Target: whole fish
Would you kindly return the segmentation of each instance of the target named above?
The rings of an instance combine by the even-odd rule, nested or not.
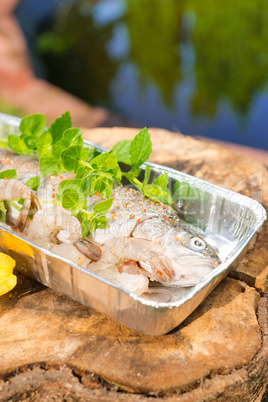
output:
[[[145,198],[141,192],[133,189],[119,186],[112,191],[113,203],[111,209],[106,215],[109,221],[107,229],[98,229],[93,232],[90,238],[82,239],[80,222],[66,210],[54,203],[58,185],[63,180],[74,177],[68,173],[58,176],[53,175],[42,179],[37,193],[22,183],[29,178],[38,174],[38,160],[33,156],[21,156],[0,148],[1,171],[14,168],[17,172],[18,179],[0,180],[0,201],[23,198],[25,200],[20,214],[15,216],[13,208],[8,211],[7,217],[14,230],[19,230],[22,235],[51,250],[137,294],[141,294],[147,290],[150,280],[173,286],[194,286],[222,262],[210,245],[191,228],[179,218],[172,208]],[[101,200],[100,195],[95,195],[87,201],[92,205]],[[28,216],[30,207],[33,211],[33,219],[29,221]]]

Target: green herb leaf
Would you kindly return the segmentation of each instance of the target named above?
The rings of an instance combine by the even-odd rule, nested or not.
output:
[[[31,149],[32,151],[36,149],[37,139],[37,137],[33,135],[30,135],[24,138],[24,142],[27,148]]]
[[[94,171],[94,170],[90,164],[86,162],[82,162],[82,164],[80,161],[76,164],[74,172],[76,174],[76,178],[78,179],[82,179],[83,178]]]
[[[76,205],[73,206],[70,211],[71,211],[72,216],[77,216],[80,212],[82,210],[85,208],[86,208],[86,200],[84,198],[83,194],[81,194],[81,198],[80,196],[76,204]]]
[[[130,148],[131,162],[132,169],[136,169],[146,161],[147,161],[151,153],[152,149],[152,145],[151,141],[150,136],[146,128],[144,128],[144,129],[140,131],[138,135],[137,134],[133,140],[132,140]]]
[[[88,150],[88,155],[87,162],[89,162],[94,158],[99,155],[100,155],[100,152],[94,148],[92,146],[91,148],[87,148]]]
[[[0,174],[0,179],[17,179],[17,174],[15,169],[6,169],[8,170],[1,171]]]
[[[118,142],[113,146],[112,150],[113,149],[116,155],[117,159],[118,162],[122,162],[126,164],[131,164],[130,157],[130,148],[132,140],[123,140]]]
[[[153,184],[151,185],[145,185],[143,189],[143,192],[145,196],[157,202],[161,202],[164,204],[172,204],[173,202],[173,198],[170,192],[167,188],[162,188],[159,186],[154,186]]]
[[[52,123],[49,129],[50,133],[51,132],[53,139],[53,143],[55,143],[61,139],[65,130],[71,128],[72,124],[70,115],[69,111],[67,111],[58,118]]]
[[[63,150],[61,146],[59,145],[52,145],[51,150],[52,155],[55,160],[59,161],[61,157],[61,154]]]
[[[27,116],[23,118],[20,124],[19,128],[22,134],[24,134],[24,133],[28,135],[30,134],[34,136],[37,136],[42,133],[45,127],[46,123],[46,117],[42,114],[32,114],[34,115]]]
[[[53,174],[57,175],[63,173],[64,170],[60,167],[59,161],[54,158],[51,153],[47,152],[49,153],[42,154],[39,160],[39,168],[41,176],[47,177],[53,175]]]
[[[168,176],[166,172],[165,174],[163,174],[157,177],[153,182],[154,185],[159,186],[163,188],[167,186],[168,184]]]
[[[32,190],[37,191],[38,187],[39,189],[40,183],[40,176],[34,176],[27,180],[26,185],[32,188]]]
[[[3,201],[1,201],[0,204],[0,221],[2,222],[6,222],[6,214],[7,212]]]
[[[107,218],[104,216],[101,216],[97,217],[95,221],[96,223],[96,229],[104,229],[108,228],[108,218]]]
[[[112,179],[104,178],[100,176],[96,179],[94,191],[99,193],[100,195],[106,199],[110,197],[112,191],[113,185],[113,181]]]
[[[110,171],[114,180],[118,183],[120,183],[122,178],[122,172],[118,164],[115,168]]]
[[[69,189],[69,190],[64,192],[61,203],[64,209],[70,209],[77,204],[79,196],[77,191],[73,189]]]
[[[40,158],[42,154],[48,152],[51,148],[52,140],[53,142],[52,134],[47,130],[38,137],[38,140],[36,145],[37,147],[37,153]]]
[[[81,226],[82,238],[83,238],[87,236],[89,237],[93,231],[99,228],[99,229],[103,229],[108,227],[108,219],[104,216],[100,216],[100,212],[94,211],[90,212],[86,213],[88,214],[82,213],[78,214],[79,217],[81,221]],[[96,204],[97,205],[101,203]]]
[[[97,176],[95,175],[86,175],[81,182],[81,188],[84,193],[85,198],[86,197],[89,197],[96,193],[95,186],[97,180]]]
[[[86,236],[90,236],[90,235],[95,229],[95,225],[92,224],[92,220],[89,220],[85,218],[81,222],[81,230],[82,238],[85,238]]]
[[[74,145],[81,145],[83,146],[82,132],[80,129],[76,128],[70,128],[66,130],[65,130],[62,137],[61,143],[64,143],[64,146],[65,148],[67,143],[69,144],[67,146]]]
[[[88,149],[83,147],[83,151],[81,157],[82,160],[84,161],[88,160],[89,152],[89,150]]]
[[[61,158],[62,164],[64,168],[67,172],[73,172],[75,169],[75,167],[80,160],[83,153],[83,147],[78,145],[74,145],[69,147],[61,153]]]
[[[99,214],[104,215],[110,210],[113,200],[113,198],[110,198],[103,201],[98,202],[98,203],[93,206],[93,210],[94,212],[98,212]]]
[[[149,178],[150,174],[150,169],[151,171],[150,165],[146,165],[144,176],[144,181],[143,183],[144,185],[148,183]]]
[[[8,138],[8,145],[10,149],[19,154],[30,154],[34,151],[32,149],[28,148],[23,140],[19,137],[15,135],[9,135]]]
[[[2,138],[4,137],[0,138],[0,147],[5,148],[7,149],[8,147],[8,139],[6,138]]]
[[[111,170],[117,167],[117,160],[116,155],[114,150],[112,149],[111,151],[103,153],[97,156],[93,159],[92,159],[90,163],[92,167],[98,170],[105,168],[107,170]]]
[[[64,192],[68,190],[74,190],[77,192],[79,191],[81,187],[80,180],[74,179],[71,179],[67,180],[63,180],[63,181],[59,183],[57,190],[57,191],[59,195],[63,195]]]

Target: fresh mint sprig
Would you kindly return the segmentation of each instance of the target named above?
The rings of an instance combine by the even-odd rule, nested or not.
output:
[[[90,209],[87,206],[87,194],[82,190],[81,185],[81,179],[71,179],[69,180],[65,180],[60,183],[58,187],[58,192],[56,196],[57,202],[64,208],[69,210],[73,216],[76,216],[81,223],[82,238],[89,236],[92,232],[98,228],[108,228],[108,219],[104,216],[109,210],[112,204],[113,198],[106,199],[97,203]]]
[[[117,160],[131,166],[130,172],[121,174],[124,176],[134,185],[147,197],[157,202],[161,202],[165,204],[171,204],[174,202],[171,194],[168,188],[168,177],[166,173],[158,177],[149,185],[148,182],[150,175],[150,166],[146,164],[143,183],[138,178],[140,171],[139,167],[148,160],[152,150],[152,145],[149,133],[146,128],[143,129],[135,136],[133,140],[123,140],[117,143],[113,148],[117,156]]]
[[[96,228],[106,228],[109,222],[105,216],[112,204],[111,194],[114,183],[121,183],[122,176],[126,177],[130,183],[134,185],[147,197],[157,202],[161,202],[165,204],[172,204],[173,199],[168,188],[168,175],[164,174],[158,177],[149,184],[150,174],[150,166],[146,165],[143,183],[138,178],[141,171],[140,166],[148,160],[152,150],[152,145],[149,133],[145,128],[138,133],[133,140],[124,140],[117,143],[111,151],[95,155],[96,151],[84,146],[81,129],[72,128],[70,113],[66,112],[58,118],[46,130],[46,120],[44,115],[36,114],[25,117],[20,124],[20,136],[9,135],[7,140],[0,142],[0,146],[7,147],[19,154],[29,154],[36,153],[39,158],[39,168],[41,176],[61,175],[64,171],[73,174],[74,179],[64,180],[59,184],[55,202],[70,211],[72,215],[77,217],[81,223],[82,237],[89,236]],[[88,207],[87,202],[88,198],[97,193],[104,199],[92,207]],[[26,184],[36,190],[40,183],[40,176],[29,180]],[[128,173],[122,172],[118,161],[130,166]],[[15,178],[16,172],[12,169],[4,174],[8,178]],[[3,209],[0,204],[0,214]]]
[[[89,236],[96,228],[106,228],[108,225],[108,219],[104,216],[111,207],[112,201],[110,197],[114,182],[121,182],[121,171],[118,165],[115,153],[112,149],[111,151],[98,155],[89,162],[79,159],[77,154],[72,155],[72,158],[68,158],[68,166],[73,169],[76,174],[75,179],[64,180],[59,184],[56,199],[59,204],[70,211],[72,215],[77,217],[81,223],[82,237]],[[105,200],[96,203],[90,211],[87,206],[87,199],[97,192]]]
[[[36,145],[39,137],[43,132],[45,128],[46,123],[46,119],[44,115],[40,114],[33,114],[22,119],[19,128],[21,134],[19,137],[16,135],[8,135],[8,145],[10,149],[19,154],[30,154],[36,149]]]

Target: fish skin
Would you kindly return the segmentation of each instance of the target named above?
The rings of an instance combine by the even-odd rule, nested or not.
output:
[[[120,282],[122,286],[122,276],[120,272],[135,276],[140,274],[163,283],[176,286],[194,286],[205,276],[221,263],[217,255],[210,245],[203,239],[190,227],[179,218],[172,208],[145,198],[140,191],[119,186],[112,191],[113,203],[111,209],[106,215],[109,223],[107,229],[98,229],[92,234],[91,239],[103,251],[100,261],[88,263],[88,268],[94,272],[105,275],[105,269],[109,275],[112,270],[119,272]],[[70,216],[69,212],[60,207],[53,205],[53,196],[56,192],[58,184],[65,179],[74,177],[69,174],[65,173],[59,176],[53,175],[47,178],[42,178],[40,187],[37,192],[37,196],[43,206],[43,215],[46,209],[51,208],[50,214],[54,215],[56,219],[66,225],[66,220],[59,218],[61,214],[67,217],[67,222],[78,219]],[[38,160],[32,156],[17,155],[4,149],[0,149],[0,170],[16,168],[18,179],[25,181],[29,178],[38,174]],[[202,243],[202,251],[192,250],[192,242]],[[89,204],[94,204],[102,199],[96,195],[89,199]],[[75,221],[76,240],[81,236],[77,233],[79,225]],[[34,223],[29,222],[27,230],[29,234]],[[139,262],[136,267],[130,264],[129,261]],[[53,246],[53,251],[57,252],[57,247]],[[45,246],[50,247],[48,241]],[[67,239],[67,244],[72,242]]]
[[[213,248],[188,225],[180,219],[176,213],[172,208],[162,204],[156,203],[144,197],[141,192],[130,188],[118,187],[113,192],[114,200],[111,209],[107,215],[109,222],[109,228],[104,230],[97,229],[92,235],[93,240],[98,244],[108,243],[114,238],[126,238],[131,237],[135,239],[141,239],[149,241],[158,250],[158,254],[163,256],[168,261],[169,269],[174,273],[169,277],[165,276],[163,272],[159,275],[153,271],[148,261],[139,261],[140,266],[145,270],[148,276],[160,282],[178,286],[194,286],[205,276],[221,263]],[[194,250],[190,247],[193,239],[200,240],[204,246],[201,252]]]

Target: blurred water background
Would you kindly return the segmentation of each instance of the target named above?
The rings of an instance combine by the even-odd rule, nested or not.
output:
[[[122,115],[141,126],[160,127],[192,135],[200,135],[268,150],[268,0],[234,0],[230,2],[223,0],[49,0],[42,2],[35,0],[22,0],[17,8],[16,16],[26,36],[36,75],[42,77],[93,105],[100,105]]]

